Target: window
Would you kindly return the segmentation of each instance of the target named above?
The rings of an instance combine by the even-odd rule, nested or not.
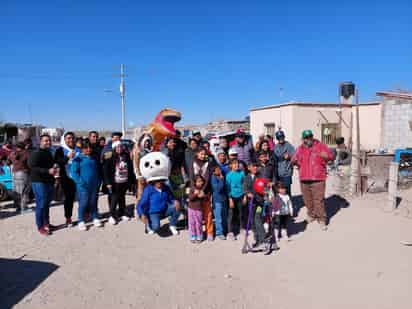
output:
[[[341,136],[340,131],[339,124],[337,123],[328,123],[326,124],[322,124],[322,142],[328,145],[335,145],[336,143],[336,138]]]
[[[269,135],[273,137],[275,133],[276,127],[275,128],[275,123],[265,123],[264,125],[265,131],[265,135]]]

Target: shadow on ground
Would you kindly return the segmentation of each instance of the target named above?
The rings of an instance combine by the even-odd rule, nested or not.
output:
[[[4,309],[7,308],[11,308],[22,300],[25,296],[33,291],[48,277],[55,271],[58,269],[58,266],[52,263],[37,261],[32,261],[20,259],[10,259],[0,258],[0,308]]]
[[[350,203],[344,198],[338,195],[333,195],[325,199],[325,207],[327,218],[327,223],[329,224],[333,217],[335,217],[339,211],[343,208],[347,208],[350,207]],[[297,195],[299,196],[294,196],[292,197],[292,201],[294,208],[294,217],[297,217],[299,213],[304,207],[304,203],[302,195]]]

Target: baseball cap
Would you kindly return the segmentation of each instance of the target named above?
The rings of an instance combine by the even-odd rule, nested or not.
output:
[[[118,136],[118,137],[122,137],[123,134],[120,132],[114,132],[110,135],[113,137]]]
[[[312,130],[308,129],[309,130],[304,130],[302,133],[302,138],[304,139],[309,137],[313,137],[313,133]]]
[[[285,133],[282,131],[277,131],[275,134],[275,136],[277,140],[284,139],[285,137]]]
[[[236,150],[233,148],[229,149],[229,150],[228,154],[231,155],[237,155],[238,154],[237,150]]]

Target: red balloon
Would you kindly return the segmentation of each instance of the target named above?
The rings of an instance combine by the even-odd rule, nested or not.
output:
[[[256,178],[254,182],[253,187],[256,193],[259,194],[263,195],[265,192],[265,187],[266,189],[268,182],[269,184],[269,180],[264,178]]]

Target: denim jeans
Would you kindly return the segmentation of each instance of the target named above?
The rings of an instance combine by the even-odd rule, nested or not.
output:
[[[213,202],[213,212],[215,219],[215,224],[216,236],[219,236],[224,235],[227,228],[227,204],[224,200],[223,202]]]
[[[98,218],[97,207],[97,188],[93,189],[86,189],[79,186],[77,186],[76,190],[77,192],[79,204],[78,215],[78,221],[80,222],[84,222],[84,215],[86,211],[86,210],[90,212],[91,217],[93,220]]]
[[[32,187],[35,197],[36,204],[35,213],[36,224],[39,229],[50,223],[49,222],[49,210],[53,195],[53,184],[49,183],[33,182]]]
[[[170,204],[164,213],[150,213],[149,216],[149,225],[151,229],[152,230],[156,232],[160,229],[160,220],[164,218],[169,217],[169,225],[172,226],[176,226],[177,224],[178,219],[180,215],[180,211],[176,210],[173,204]]]

